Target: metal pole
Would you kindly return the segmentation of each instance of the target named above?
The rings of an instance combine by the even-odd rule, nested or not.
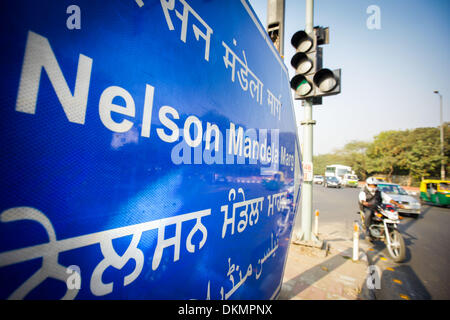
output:
[[[438,94],[440,98],[440,140],[441,158],[442,156],[441,163],[441,180],[445,180],[446,176],[445,171],[444,149],[444,134],[443,115],[443,98],[439,91],[434,91],[434,93]]]
[[[306,0],[306,17],[305,24],[306,22],[305,31],[306,33],[310,33],[313,31],[313,27],[314,23],[313,24],[314,14],[314,0]]]
[[[441,125],[440,130],[441,150],[441,157],[442,155],[441,164],[441,180],[445,180],[446,179],[445,170],[444,151],[444,133],[443,114],[443,98],[441,94],[439,94],[440,98],[440,123]]]
[[[312,205],[313,194],[312,190],[313,186],[313,181],[308,181],[303,183],[302,206],[302,230],[303,240],[307,241],[311,240],[312,226],[312,212],[313,214]],[[314,123],[312,119],[312,107],[313,103],[311,98],[304,101],[304,137],[303,161],[312,163],[313,157],[313,127]],[[305,33],[313,33],[313,24],[314,0],[306,0],[306,24]]]

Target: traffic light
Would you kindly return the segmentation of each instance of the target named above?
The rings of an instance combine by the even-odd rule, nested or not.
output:
[[[323,52],[320,45],[329,44],[329,28],[315,27],[310,35],[302,30],[295,33],[291,39],[291,43],[297,51],[291,60],[291,64],[296,71],[296,75],[290,80],[291,88],[295,90],[295,99],[300,100],[311,98],[316,101],[320,101],[317,97],[333,95],[340,93],[341,70],[331,70],[322,67]]]

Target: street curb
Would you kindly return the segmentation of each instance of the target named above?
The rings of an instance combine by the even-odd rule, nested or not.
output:
[[[367,278],[366,276],[363,281],[358,284],[357,288],[359,292],[361,301],[362,300],[376,300],[376,297],[373,291],[368,289],[366,284]],[[367,253],[361,248],[359,248],[359,258],[356,262],[352,260],[353,263],[359,263],[363,262],[365,264],[367,271],[369,267],[369,259]],[[341,247],[334,248],[334,249],[339,251],[338,255],[345,251],[354,247],[352,246],[347,246],[346,250]],[[333,250],[333,246],[325,240],[323,244],[328,246],[329,250]]]
[[[369,290],[367,286],[367,276],[364,281],[360,286],[359,288],[362,301],[363,300],[376,300],[376,296],[375,295],[374,290]],[[369,268],[369,261],[368,256],[365,251],[361,249],[363,257],[362,259],[365,261],[367,269]]]
[[[358,256],[358,260],[353,261],[354,229],[350,233],[350,222],[338,221],[336,225],[329,223],[323,226],[321,232],[314,236],[323,244],[319,247],[315,241],[298,241],[291,239],[290,248],[298,247],[303,248],[292,251],[288,276],[283,282],[284,289],[283,299],[330,300],[342,299],[347,300],[376,300],[375,291],[369,289],[372,271],[369,251],[370,245],[365,239],[359,227]],[[295,264],[300,263],[303,255],[310,256],[306,258],[306,267],[301,267],[300,273],[296,273]]]

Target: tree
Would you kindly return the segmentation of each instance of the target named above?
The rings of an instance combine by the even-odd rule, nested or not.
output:
[[[449,162],[450,154],[450,122],[445,122],[444,125],[444,159],[446,171],[446,179],[449,180],[450,176],[450,160]]]
[[[314,170],[314,174],[318,174],[323,175],[327,165],[336,164],[351,166],[360,179],[365,180],[368,175],[381,174],[386,174],[390,182],[393,175],[409,175],[408,185],[411,185],[413,179],[419,181],[427,177],[440,177],[440,165],[442,157],[440,151],[440,128],[427,127],[408,130],[397,131],[393,130],[381,132],[375,137],[373,142],[357,141],[352,141],[346,144],[343,148],[335,150],[331,153],[313,157]],[[450,154],[450,123],[444,123],[444,159],[447,175],[450,175],[450,161],[448,161]]]
[[[366,156],[365,154],[370,142],[360,141],[353,141],[348,143],[341,149],[336,149],[332,153],[320,155],[313,157],[314,173],[316,175],[323,175],[325,171],[327,165],[336,164],[340,164],[352,167],[356,175],[360,178],[365,179],[367,175],[366,166]]]
[[[388,181],[391,181],[392,176],[396,170],[403,169],[406,165],[405,155],[407,131],[393,131],[385,131],[375,136],[374,142],[367,148],[367,155],[368,159],[367,164],[367,169],[369,173],[382,173],[387,174]]]
[[[423,179],[426,177],[433,176],[440,177],[440,164],[442,158],[440,154],[440,133],[438,128],[418,128],[411,131],[407,138],[406,166],[409,170],[409,175],[416,178]]]
[[[334,152],[332,153],[315,156],[313,158],[313,169],[314,175],[323,175],[325,174],[326,166],[329,165],[334,164],[341,163],[343,159],[340,155]]]
[[[342,150],[341,148],[342,155],[345,159],[343,162],[354,170],[356,175],[362,180],[366,179],[368,174],[367,171],[367,158],[366,154],[367,150],[371,144],[371,142],[361,141],[352,141],[346,144]]]

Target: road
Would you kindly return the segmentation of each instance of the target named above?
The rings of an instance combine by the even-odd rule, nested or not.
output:
[[[397,264],[391,261],[385,245],[379,241],[373,244],[361,239],[361,246],[367,253],[370,265],[376,265],[381,275],[381,288],[373,291],[376,299],[400,299],[423,300],[450,299],[450,234],[449,230],[450,222],[450,208],[446,208],[424,205],[422,209],[422,213],[418,218],[404,217],[399,229],[404,237],[407,250],[406,259],[402,264]],[[347,239],[351,238],[353,221],[358,219],[358,206],[357,202],[359,190],[346,188],[339,189],[325,188],[316,184],[313,189],[313,210],[319,210],[319,232],[324,231]]]

